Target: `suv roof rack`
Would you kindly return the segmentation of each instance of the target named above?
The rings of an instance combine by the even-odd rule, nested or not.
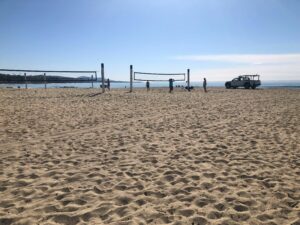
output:
[[[239,75],[242,76],[254,76],[252,77],[257,76],[261,76],[257,74],[255,75],[248,75],[244,74],[246,75]]]

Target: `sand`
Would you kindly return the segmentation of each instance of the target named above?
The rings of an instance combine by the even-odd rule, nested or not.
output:
[[[299,144],[300,114],[300,90],[226,90],[222,88],[215,88],[204,94],[202,90],[196,90],[191,93],[176,89],[172,95],[164,89],[151,90],[148,94],[145,90],[136,90],[131,94],[123,90],[116,90],[103,94],[97,94],[100,89],[62,89],[32,90],[0,89],[0,224],[109,224],[113,225],[142,224],[224,224],[263,224],[267,225],[300,224],[300,148]]]

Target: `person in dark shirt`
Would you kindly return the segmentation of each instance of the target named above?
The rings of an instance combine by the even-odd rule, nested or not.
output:
[[[207,87],[207,83],[206,78],[204,78],[203,85],[204,91],[207,92],[207,88],[205,87]]]
[[[148,92],[150,89],[150,83],[147,79],[146,86]]]
[[[169,81],[169,92],[171,93],[173,90],[173,84],[174,80],[170,78]]]

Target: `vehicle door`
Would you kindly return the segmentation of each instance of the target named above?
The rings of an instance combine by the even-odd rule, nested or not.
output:
[[[236,78],[232,80],[232,87],[239,87],[239,86],[241,82],[239,79],[240,78]]]

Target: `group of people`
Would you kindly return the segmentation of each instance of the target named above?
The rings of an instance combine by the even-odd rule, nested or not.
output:
[[[173,86],[175,80],[170,78],[169,81],[169,93],[172,93],[174,88],[174,84]],[[204,92],[207,92],[207,82],[205,77],[203,81],[203,86]],[[109,90],[110,90],[110,79],[107,79],[105,87],[106,88]],[[146,81],[146,86],[148,92],[150,89],[150,84],[149,80]],[[188,91],[192,90],[194,88],[188,87],[188,89],[187,87]],[[102,85],[99,86],[102,87]],[[125,87],[126,89],[126,86]]]
[[[169,82],[169,93],[172,93],[174,88],[173,83],[174,83],[174,79],[171,79],[170,77]],[[205,77],[203,81],[203,86],[204,92],[207,92],[207,82]],[[146,81],[146,86],[148,92],[150,89],[150,84],[149,80]],[[188,90],[190,91],[191,89],[189,88]]]
[[[173,87],[174,79],[169,79],[169,92],[171,93],[173,91]],[[146,87],[148,92],[150,89],[150,83],[147,79],[146,83]]]

